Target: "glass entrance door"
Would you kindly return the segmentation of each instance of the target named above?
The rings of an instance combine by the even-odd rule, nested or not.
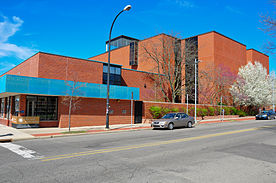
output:
[[[27,103],[27,116],[35,116],[35,98],[30,98],[32,97],[28,98]]]

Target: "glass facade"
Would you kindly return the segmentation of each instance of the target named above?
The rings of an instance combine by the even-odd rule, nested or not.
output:
[[[40,121],[51,120],[57,120],[58,118],[58,97],[46,96],[27,96],[26,101],[26,108],[27,106],[26,116],[38,116],[40,117]]]
[[[1,98],[1,108],[0,117],[4,117],[4,113],[5,105],[4,106],[5,102],[5,98]]]
[[[13,98],[13,105],[14,103],[13,108],[13,114],[14,116],[18,116],[19,112],[20,108],[19,110],[20,102],[20,96],[16,96],[14,97]]]
[[[129,65],[138,65],[138,42],[131,42],[130,45],[130,54]]]
[[[121,85],[121,68],[119,67],[114,66],[110,66],[110,85]],[[107,79],[108,65],[104,64],[103,67],[103,84],[107,84]]]
[[[7,100],[5,108],[6,108],[5,113],[6,111],[6,118],[10,118],[10,114],[9,116],[11,108],[10,105],[10,97],[7,97],[6,100]]]

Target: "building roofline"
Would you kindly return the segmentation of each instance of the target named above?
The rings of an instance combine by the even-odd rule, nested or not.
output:
[[[233,39],[222,34],[216,31],[211,31],[204,33],[193,36],[187,38],[181,39],[184,40],[195,37],[200,36],[211,33],[215,33],[220,35],[235,42],[240,44],[244,46],[246,46],[246,45]]]
[[[132,37],[131,37],[123,35],[119,35],[121,36],[118,36],[114,38],[113,38],[110,40],[111,42],[121,38],[131,39],[132,40],[138,41],[140,40]],[[106,41],[106,45],[108,42],[110,41]]]
[[[248,50],[246,51],[253,50],[268,57],[269,57],[269,56],[255,49],[251,48],[250,49],[246,49]]]
[[[177,38],[176,37],[163,33],[159,33],[161,34],[158,34],[154,36],[149,37],[142,40],[138,40],[137,38],[138,42],[139,42],[153,38],[161,35],[165,35],[173,38]],[[108,51],[106,51],[104,52],[99,54],[88,58],[88,59],[102,55],[108,53]],[[120,48],[115,48],[109,51],[111,52],[115,50],[123,48],[128,46],[130,45],[125,45],[127,46],[118,47]],[[108,42],[107,40],[106,44]]]
[[[34,54],[23,61],[17,65],[10,69],[4,73],[0,75],[1,78],[3,76],[6,75],[7,72],[8,74],[8,72],[22,64],[31,58],[37,55],[38,54],[40,53],[38,52]]]
[[[91,58],[95,57],[108,53],[108,51],[107,51],[104,52],[99,54],[88,58],[89,61],[90,59]],[[120,48],[115,48],[109,51],[111,52],[119,49],[122,48],[129,46],[130,45],[125,45],[127,46],[118,47]]]
[[[157,73],[150,72],[138,70],[133,69],[125,68],[122,67],[123,70],[126,70],[140,72],[150,74],[160,75]],[[164,74],[159,74],[162,75],[164,76]]]
[[[17,65],[4,73],[0,75],[0,77],[4,75],[13,69],[19,66],[30,59],[31,58],[35,56],[35,55],[42,54],[53,55],[63,57],[75,59],[79,59],[80,60],[94,62],[99,63],[108,64],[107,62],[105,62],[94,60],[79,58],[75,57],[67,56],[57,54],[49,53],[40,51],[36,53],[31,56]],[[114,65],[122,67],[122,65],[118,64],[116,64],[110,63],[112,65]]]
[[[105,62],[94,60],[79,58],[75,57],[67,56],[56,54],[44,52],[40,51],[41,52],[37,52],[39,53],[51,55],[59,56],[68,58],[77,59],[85,61],[95,62],[100,63],[107,64],[109,63]],[[112,65],[121,66],[123,65],[110,63]]]

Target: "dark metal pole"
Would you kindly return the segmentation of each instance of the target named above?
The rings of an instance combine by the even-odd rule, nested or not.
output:
[[[109,35],[108,50],[108,65],[107,80],[107,94],[106,109],[106,129],[109,129],[109,106],[110,108],[109,103],[109,98],[110,82],[110,52],[111,44],[110,46],[111,39],[111,35],[113,27],[114,24],[117,18],[124,10],[120,11],[122,12],[119,12],[113,21],[111,26]]]

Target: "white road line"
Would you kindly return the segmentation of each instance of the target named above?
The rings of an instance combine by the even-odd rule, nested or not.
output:
[[[23,157],[23,158],[30,159],[39,159],[44,157],[35,151],[31,150],[19,145],[11,143],[0,143],[0,147],[1,146],[8,149],[13,152]]]

